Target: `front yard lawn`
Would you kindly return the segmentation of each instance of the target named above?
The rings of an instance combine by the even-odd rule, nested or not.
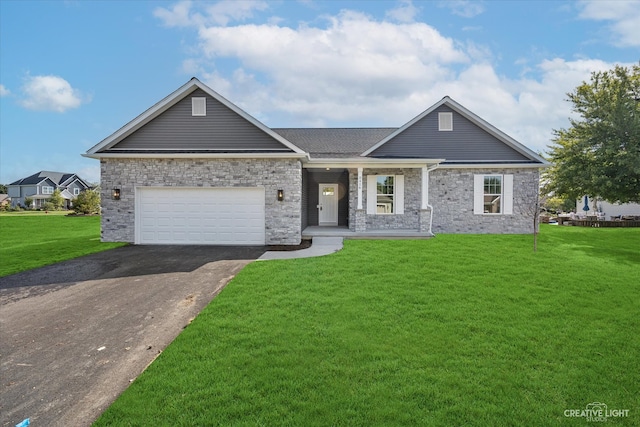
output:
[[[537,254],[532,251],[531,236],[479,235],[440,235],[428,241],[346,241],[343,251],[322,258],[256,262],[244,269],[96,422],[97,426],[123,425],[328,426],[434,425],[441,426],[518,426],[585,425],[586,418],[565,416],[594,402],[606,403],[609,409],[629,410],[626,416],[607,420],[620,425],[640,425],[640,229],[599,229],[544,226]]]
[[[67,216],[61,212],[52,212],[25,211],[0,214],[0,228],[2,243],[0,247],[0,277],[26,270],[47,265],[120,246],[123,243],[101,243],[100,238],[100,218],[96,216]]]

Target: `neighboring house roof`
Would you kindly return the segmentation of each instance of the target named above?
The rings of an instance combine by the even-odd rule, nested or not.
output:
[[[370,147],[396,130],[398,128],[274,128],[273,130],[287,139],[311,155],[311,157],[336,158],[357,156]]]
[[[11,200],[9,196],[6,194],[0,194],[0,204],[2,204],[10,201]]]
[[[87,188],[90,186],[77,175],[73,173],[65,173],[50,171],[41,171],[25,178],[19,179],[8,185],[13,186],[38,185],[48,180],[51,185],[64,188],[77,181],[83,186]]]

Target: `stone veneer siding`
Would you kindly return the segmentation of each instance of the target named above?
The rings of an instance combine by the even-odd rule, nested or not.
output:
[[[532,198],[532,189],[537,189],[539,180],[539,169],[447,169],[443,167],[430,172],[429,189],[429,202],[434,208],[432,231],[436,233],[503,234],[533,233],[533,214],[523,201],[524,197],[531,206]],[[507,215],[498,214],[490,215],[474,215],[474,178],[476,174],[488,175],[493,174],[512,174],[514,178],[513,187],[513,214]]]
[[[102,240],[110,242],[135,242],[135,187],[265,187],[265,240],[267,245],[284,244],[298,245],[301,240],[301,210],[302,170],[300,161],[296,159],[156,159],[152,158],[124,159],[101,159],[101,191],[102,208],[101,231]],[[113,200],[110,194],[113,188],[121,188],[121,200]],[[276,196],[278,189],[284,189],[285,201],[277,202]]]
[[[404,229],[409,230],[418,230],[420,226],[421,182],[421,169],[368,169],[363,169],[362,199],[362,203],[365,214],[365,218],[366,230]],[[366,214],[367,200],[367,175],[404,175],[404,215],[398,215],[392,214],[380,215]],[[350,230],[355,231],[357,199],[357,186],[358,176],[357,169],[349,169],[349,195],[351,203],[349,209],[349,218]]]
[[[449,169],[442,168],[429,172],[429,202],[433,207],[432,233],[479,234],[502,234],[531,233],[533,229],[533,218],[531,212],[522,201],[523,195],[530,199],[533,188],[537,188],[539,179],[539,169]],[[377,175],[404,175],[405,203],[405,215],[365,215],[366,230],[399,229],[407,229],[425,231],[430,214],[429,210],[421,211],[421,169],[411,169],[364,169],[362,196],[364,213],[367,205],[367,176],[372,174]],[[514,189],[513,215],[475,215],[473,211],[474,205],[474,178],[475,174],[512,174],[514,178]],[[350,208],[349,213],[351,231],[356,231],[357,183],[357,169],[349,169]]]

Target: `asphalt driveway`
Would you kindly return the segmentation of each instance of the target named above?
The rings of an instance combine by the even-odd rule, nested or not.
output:
[[[244,266],[262,255],[267,248],[192,246],[127,246],[0,279],[0,426],[13,426],[29,417],[32,426],[88,426],[148,365]]]

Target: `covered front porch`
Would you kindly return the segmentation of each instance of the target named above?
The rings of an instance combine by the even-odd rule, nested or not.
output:
[[[332,159],[324,162],[311,161],[304,166],[302,180],[302,238],[307,239],[316,236],[331,236],[353,238],[426,238],[432,235],[433,208],[429,203],[429,173],[435,169],[441,160],[412,159],[411,161],[382,159]]]

